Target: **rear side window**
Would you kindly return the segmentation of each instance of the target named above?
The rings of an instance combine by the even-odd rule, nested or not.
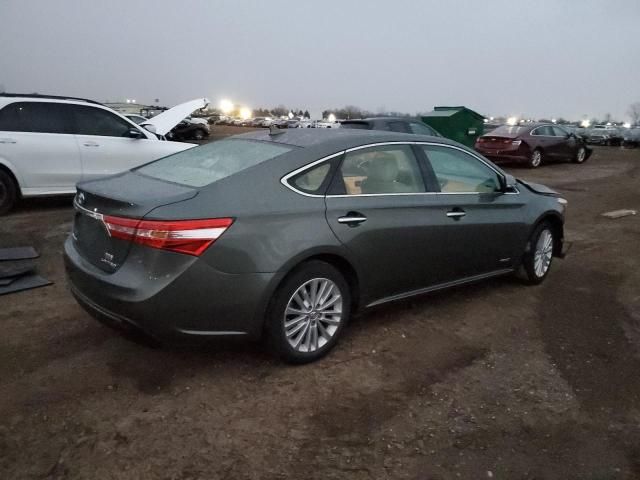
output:
[[[105,110],[99,108],[86,106],[74,105],[73,108],[75,124],[75,132],[80,135],[106,136],[115,137],[124,137],[128,136],[128,131],[134,127],[123,119]]]
[[[324,190],[324,188],[328,182],[332,164],[329,161],[324,163],[299,174],[292,179],[290,183],[297,189],[307,193],[316,194]]]
[[[343,186],[335,192],[349,195],[403,193],[416,193],[425,192],[425,186],[419,166],[410,146],[406,145],[393,145],[361,149],[347,153],[340,169],[340,174]]]
[[[139,173],[155,178],[194,187],[202,187],[290,151],[292,147],[279,144],[246,140],[232,139],[216,141],[199,147],[193,148],[168,156],[136,169]]]
[[[16,102],[5,106],[0,112],[0,131],[28,132],[47,133],[72,133],[70,118],[65,104],[41,102]]]

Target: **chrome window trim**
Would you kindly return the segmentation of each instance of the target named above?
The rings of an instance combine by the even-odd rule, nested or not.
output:
[[[283,185],[296,193],[307,197],[316,198],[324,198],[326,195],[311,194],[300,190],[294,187],[288,180],[293,177],[319,164],[327,161],[331,159],[344,154],[346,150],[342,150],[342,151],[329,155],[305,165],[289,173],[282,177],[280,181]]]
[[[502,177],[505,175],[474,153],[462,148],[452,145],[434,142],[422,141],[390,141],[388,142],[380,142],[357,146],[329,155],[299,168],[287,174],[281,178],[281,184],[288,188],[294,192],[307,197],[316,198],[343,198],[366,197],[393,196],[448,195],[486,195],[494,192],[421,192],[399,193],[360,194],[350,195],[346,194],[326,195],[310,194],[299,190],[288,182],[290,178],[332,158],[355,151],[373,147],[392,145],[425,145],[449,148],[460,151],[479,161],[499,176]],[[520,193],[518,188],[514,187],[515,192],[502,192],[502,194],[511,195],[516,195]]]
[[[552,138],[562,138],[564,137],[559,137],[555,135],[543,135],[535,134],[534,132],[540,128],[545,127],[552,127],[557,125],[549,124],[543,124],[545,125],[540,125],[532,130],[529,134],[531,136],[541,137]]]

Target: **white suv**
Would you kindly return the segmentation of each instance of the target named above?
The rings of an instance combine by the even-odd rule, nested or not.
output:
[[[164,141],[159,139],[172,122],[170,115],[171,109],[163,113],[165,122],[161,125],[162,131],[156,131],[153,120],[148,121],[150,126],[143,128],[109,108],[89,100],[61,97],[33,95],[0,94],[0,215],[9,211],[20,197],[40,196],[75,193],[75,183],[125,171],[147,162],[196,146],[192,144]],[[185,115],[178,110],[178,117],[176,125]]]

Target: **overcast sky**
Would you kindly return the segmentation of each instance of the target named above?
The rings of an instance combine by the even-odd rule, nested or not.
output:
[[[82,96],[102,101],[135,98],[140,103],[160,98],[160,104],[169,105],[205,95],[216,103],[224,97],[252,107],[283,105],[309,109],[317,116],[322,109],[350,104],[372,110],[427,111],[435,105],[466,105],[486,115],[515,114],[537,117],[567,117],[577,120],[585,115],[602,117],[607,112],[622,120],[630,103],[640,100],[640,1],[570,0],[468,0],[379,0],[265,1],[127,0],[91,1],[69,0],[0,0],[0,86],[11,92],[33,92]]]

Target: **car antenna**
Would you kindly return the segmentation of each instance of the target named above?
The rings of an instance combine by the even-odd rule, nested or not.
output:
[[[269,130],[269,135],[272,136],[279,135],[285,133],[284,130],[280,129],[276,126],[274,125],[270,125]]]

